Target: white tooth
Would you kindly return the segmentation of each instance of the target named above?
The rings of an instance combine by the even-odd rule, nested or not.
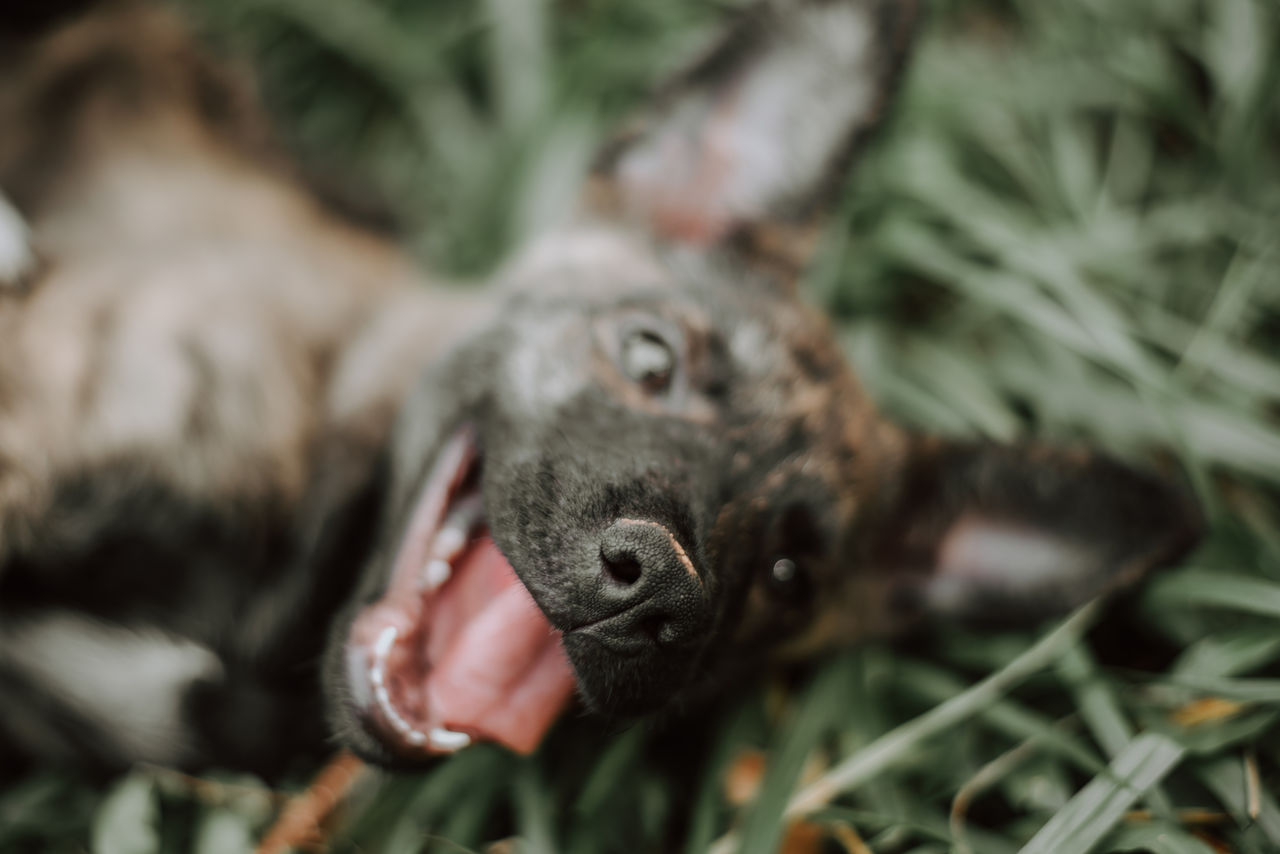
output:
[[[391,650],[398,635],[398,631],[395,626],[387,626],[380,634],[375,644],[374,650],[375,654],[375,670],[380,671],[385,663],[385,659]]]
[[[426,564],[422,571],[419,581],[419,588],[421,592],[433,592],[449,580],[452,570],[451,566],[446,560],[434,559]]]
[[[467,532],[463,527],[452,525],[446,525],[437,535],[432,545],[432,553],[435,558],[447,561],[455,557],[465,545],[467,540]]]
[[[436,727],[431,729],[428,737],[433,748],[440,751],[449,752],[454,752],[471,745],[471,738],[468,734],[451,730],[441,727]]]
[[[467,535],[483,518],[483,503],[480,495],[476,494],[459,500],[452,509],[445,522],[446,526],[460,529]]]
[[[398,633],[394,626],[389,626],[379,635],[374,648],[374,665],[370,673],[370,680],[373,684],[376,701],[393,728],[400,732],[411,745],[420,746],[427,742],[428,737],[410,725],[397,711],[391,701],[385,682],[385,671],[386,659],[395,643]]]

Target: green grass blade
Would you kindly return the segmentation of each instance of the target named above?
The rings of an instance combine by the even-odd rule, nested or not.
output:
[[[1076,611],[1012,662],[964,692],[891,731],[837,765],[815,782],[801,789],[788,803],[785,814],[790,817],[803,815],[823,806],[839,794],[872,778],[917,751],[926,740],[942,733],[988,706],[1017,684],[1047,666],[1082,637],[1098,614],[1098,602],[1092,602]],[[711,850],[713,854],[725,854],[737,850],[739,840],[732,834],[718,840]]]
[[[1153,581],[1147,592],[1152,601],[1162,604],[1196,608],[1213,607],[1231,609],[1280,619],[1280,584],[1255,577],[1197,568],[1188,568],[1162,575]]]
[[[1023,847],[1018,854],[1086,854],[1098,844],[1140,797],[1172,770],[1184,757],[1185,749],[1166,736],[1155,733],[1145,733],[1135,738],[1112,762],[1107,775],[1094,778]]]
[[[92,854],[158,854],[161,846],[157,825],[159,814],[154,781],[145,772],[136,772],[120,780],[101,803],[94,818],[91,847]]]
[[[1105,850],[1115,852],[1142,851],[1151,854],[1215,854],[1214,849],[1179,826],[1163,822],[1158,822],[1122,827],[1107,837]]]

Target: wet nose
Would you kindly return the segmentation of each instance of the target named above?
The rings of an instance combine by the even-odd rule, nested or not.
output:
[[[688,553],[670,529],[657,521],[623,518],[616,521],[606,530],[601,539],[601,578],[597,588],[598,608],[612,615],[596,624],[594,633],[609,645],[621,651],[638,650],[650,645],[669,646],[686,644],[699,640],[708,624],[708,611],[702,581]]]

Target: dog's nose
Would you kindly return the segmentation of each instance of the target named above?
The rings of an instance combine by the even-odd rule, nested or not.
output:
[[[616,521],[606,530],[601,540],[601,578],[597,590],[599,609],[613,615],[595,624],[593,633],[608,645],[623,651],[639,649],[654,643],[660,646],[680,645],[701,638],[709,617],[703,583],[688,553],[671,530],[657,521],[623,518]]]

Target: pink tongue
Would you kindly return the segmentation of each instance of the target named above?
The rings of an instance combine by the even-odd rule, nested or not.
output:
[[[575,681],[558,633],[551,627],[492,540],[486,537],[468,549],[455,567],[455,580],[442,589],[431,606],[427,655],[431,665],[426,684],[428,719],[445,727],[493,738],[520,752],[532,752],[573,695]]]

